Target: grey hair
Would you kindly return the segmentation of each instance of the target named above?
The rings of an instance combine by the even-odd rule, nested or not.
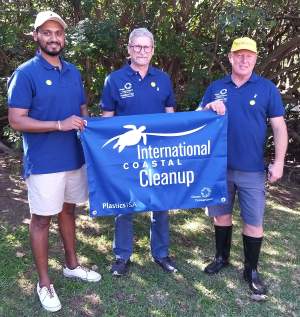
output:
[[[139,37],[147,37],[151,40],[153,47],[154,45],[154,38],[152,33],[146,28],[136,28],[130,33],[129,38],[129,43],[132,43],[133,39]]]

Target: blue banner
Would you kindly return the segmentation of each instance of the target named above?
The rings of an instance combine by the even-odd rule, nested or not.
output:
[[[81,136],[87,167],[91,216],[104,216],[146,211],[157,211],[173,209],[196,208],[217,204],[224,204],[227,199],[226,170],[227,166],[227,116],[220,116],[211,111],[201,111],[197,112],[188,112],[125,116],[118,116],[110,118],[87,118],[87,125]]]

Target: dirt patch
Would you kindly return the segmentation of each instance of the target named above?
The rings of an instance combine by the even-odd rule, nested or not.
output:
[[[21,176],[21,158],[18,156],[13,156],[1,153],[0,156],[0,224],[7,224],[13,226],[17,226],[26,221],[30,216],[28,204],[27,199],[27,193],[26,186]]]
[[[27,223],[30,216],[28,203],[26,186],[21,176],[22,172],[21,163],[21,156],[15,155],[16,156],[0,153],[0,224],[8,225],[15,227],[23,223]],[[283,205],[293,209],[300,209],[300,183],[291,181],[291,178],[299,180],[300,171],[300,165],[296,165],[291,167],[285,171],[285,178],[279,183],[275,185],[268,185],[268,196],[273,200]]]
[[[291,165],[285,166],[284,175],[282,179],[278,182],[273,185],[269,184],[267,187],[268,197],[280,204],[289,208],[294,209],[300,209],[300,165],[298,164]]]
[[[269,197],[276,202],[291,209],[300,209],[300,185],[293,184],[285,182],[281,182],[275,185],[268,185],[268,197]]]

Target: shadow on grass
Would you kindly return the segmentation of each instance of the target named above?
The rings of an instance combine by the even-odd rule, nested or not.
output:
[[[52,222],[50,235],[49,266],[50,274],[64,307],[56,316],[210,316],[300,316],[299,292],[300,278],[300,261],[299,257],[300,243],[300,211],[298,206],[278,199],[275,191],[275,196],[269,195],[265,220],[266,232],[261,257],[261,270],[269,287],[269,298],[267,302],[257,303],[250,299],[248,287],[242,278],[243,256],[240,220],[237,209],[234,218],[234,227],[231,256],[231,265],[221,273],[215,276],[208,276],[202,272],[204,267],[214,255],[214,236],[212,222],[204,215],[203,210],[174,211],[170,212],[171,255],[175,257],[179,270],[179,274],[173,275],[165,273],[153,262],[150,253],[149,240],[150,214],[137,214],[134,218],[134,248],[133,261],[128,276],[119,279],[113,278],[108,271],[113,260],[112,243],[114,230],[113,217],[90,219],[85,209],[77,208],[77,248],[80,262],[90,267],[96,265],[103,278],[100,283],[84,283],[62,277],[62,266],[64,262],[64,251],[58,235],[56,220]],[[19,177],[10,172],[7,160],[2,160],[0,188],[1,196],[0,233],[0,296],[2,300],[0,304],[0,316],[50,316],[41,309],[35,293],[37,278],[29,245],[28,225],[22,222],[29,216],[25,188]],[[14,164],[12,160],[10,167],[13,168]],[[289,202],[293,202],[293,198],[289,198]],[[286,194],[281,188],[281,193]]]

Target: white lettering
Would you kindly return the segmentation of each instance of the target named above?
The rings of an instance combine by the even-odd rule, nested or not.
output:
[[[195,179],[193,171],[184,171],[172,172],[166,173],[166,172],[159,174],[160,173],[155,173],[151,170],[141,170],[139,173],[140,182],[140,186],[145,187],[152,186],[156,186],[163,185],[161,186],[176,184],[185,184],[187,188],[188,187],[193,183]]]

